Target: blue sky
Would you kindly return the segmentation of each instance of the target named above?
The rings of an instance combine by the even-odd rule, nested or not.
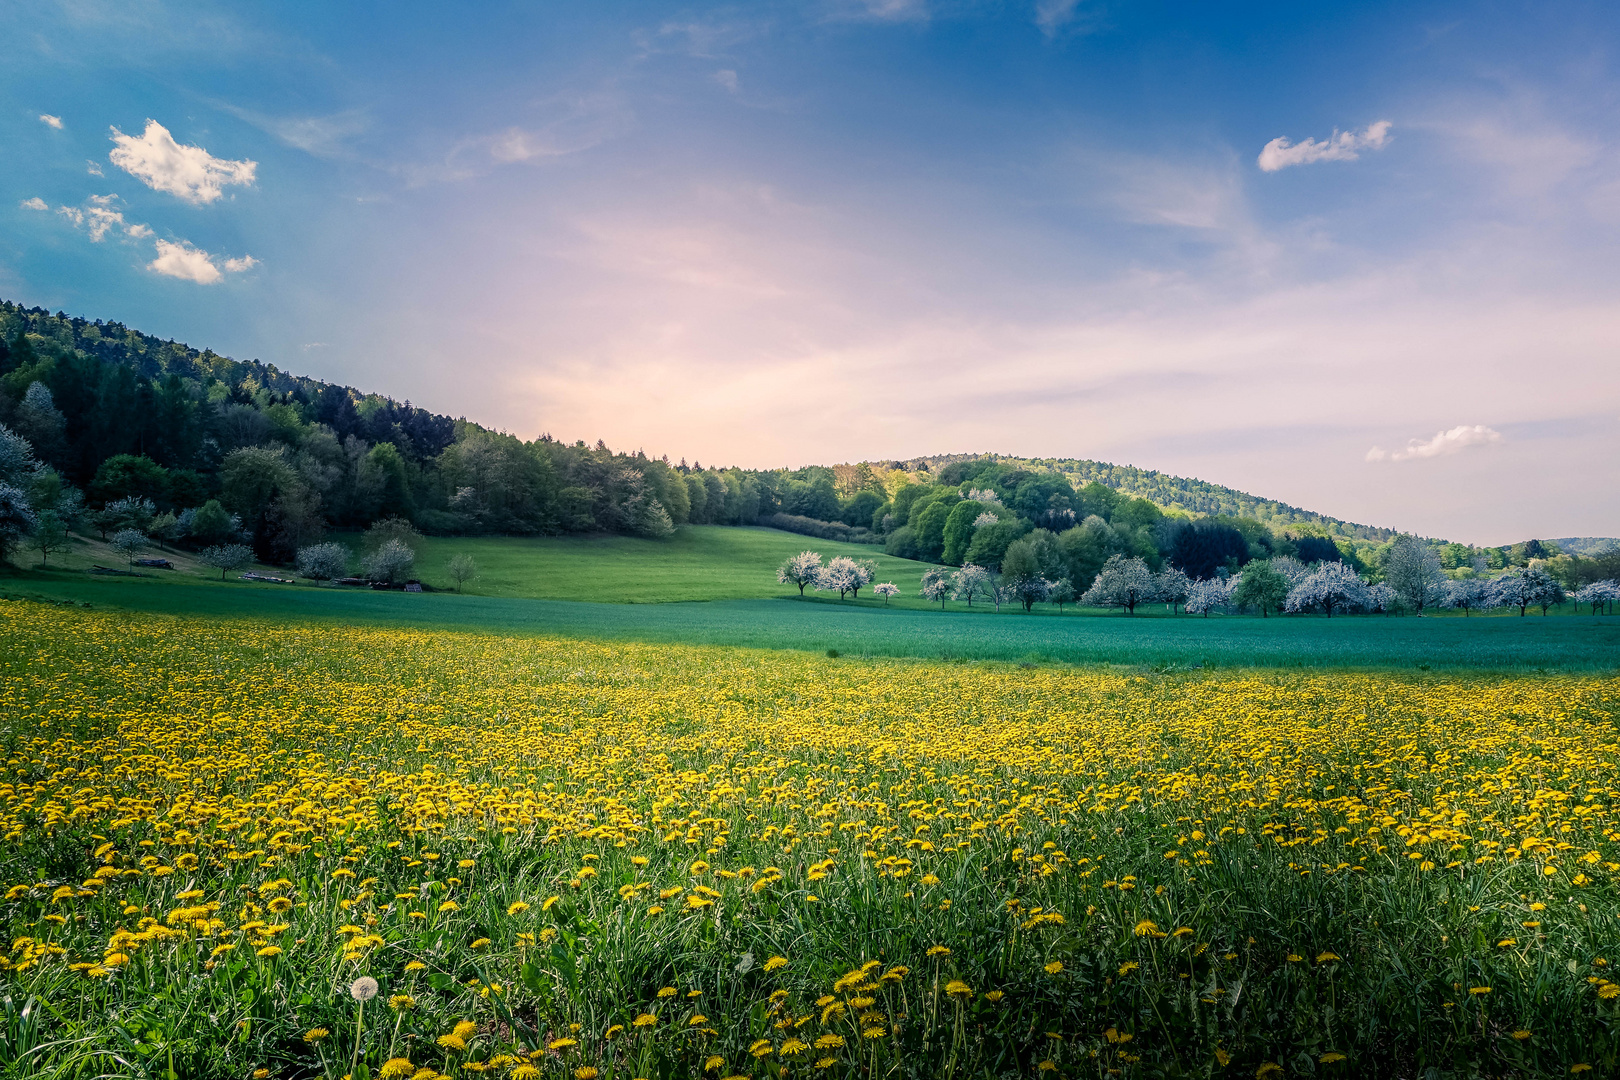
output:
[[[545,432],[716,463],[759,467],[971,451],[1103,458],[1211,480],[1349,518],[1478,542],[1620,532],[1620,259],[1618,9],[1600,3],[1261,5],[816,0],[724,6],[651,4],[303,5],[80,1],[0,7],[13,34],[0,80],[0,294],[379,391],[531,437]]]

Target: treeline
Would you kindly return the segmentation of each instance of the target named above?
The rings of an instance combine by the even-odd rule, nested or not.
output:
[[[1253,518],[1279,530],[1298,529],[1329,536],[1382,543],[1393,541],[1398,534],[1396,530],[1349,522],[1198,479],[1173,476],[1153,470],[1086,459],[1050,458],[1024,459],[999,455],[943,455],[917,459],[907,464],[914,468],[922,464],[937,471],[946,465],[982,458],[1004,464],[1039,471],[1052,471],[1067,477],[1076,490],[1095,482],[1129,496],[1145,498],[1165,508],[1200,515]]]
[[[547,437],[526,441],[381,396],[158,339],[123,326],[0,301],[0,424],[22,439],[29,470],[17,473],[19,512],[107,535],[132,530],[195,546],[246,543],[262,561],[287,564],[331,528],[357,529],[396,518],[432,535],[612,532],[659,538],[684,524],[767,525],[822,538],[881,545],[896,556],[997,570],[1010,544],[1037,531],[1051,534],[1066,560],[1064,577],[1091,582],[1111,555],[1142,558],[1155,572],[1170,564],[1197,578],[1235,572],[1252,559],[1340,560],[1374,576],[1395,534],[1313,515],[1208,485],[1096,462],[1031,462],[1002,458],[936,458],[769,471],[709,467]],[[1497,569],[1543,560],[1573,588],[1582,566],[1550,545],[1533,540],[1508,550],[1430,542],[1448,570]],[[1221,512],[1199,517],[1170,498],[1190,485],[1251,514]],[[9,529],[32,529],[19,517]]]
[[[830,470],[821,478],[671,464],[666,459],[544,438],[526,441],[376,395],[160,340],[122,326],[0,302],[0,422],[25,441],[38,466],[26,480],[33,512],[48,511],[104,532],[161,521],[183,542],[246,541],[264,561],[286,563],[330,527],[355,528],[398,517],[432,534],[616,532],[658,537],[685,523],[750,524],[772,513],[838,518]],[[208,528],[207,539],[187,532],[200,513]]]

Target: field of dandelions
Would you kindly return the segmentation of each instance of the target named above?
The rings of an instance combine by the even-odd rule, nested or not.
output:
[[[1620,1054],[1619,822],[1620,678],[1604,676],[1131,671],[820,657],[795,653],[106,614],[14,603],[0,605],[0,923],[0,1076],[23,1077],[683,1078],[1612,1075]]]

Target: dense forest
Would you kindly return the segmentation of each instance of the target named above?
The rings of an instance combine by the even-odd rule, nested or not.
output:
[[[953,456],[777,470],[717,468],[545,437],[527,441],[382,396],[167,341],[125,327],[0,301],[0,417],[10,449],[0,448],[0,484],[16,491],[8,527],[13,545],[45,519],[103,535],[130,528],[191,545],[245,542],[263,562],[286,563],[329,530],[402,519],[430,535],[613,532],[660,538],[683,524],[765,524],[815,536],[884,545],[893,555],[996,568],[1010,543],[1039,529],[1053,534],[1077,581],[1088,581],[1110,554],[1139,556],[1155,568],[1170,563],[1198,577],[1260,558],[1334,559],[1373,571],[1396,533],[1347,523],[1208,484],[1100,462]],[[1495,568],[1559,556],[1540,542],[1484,550],[1431,541],[1448,568]]]

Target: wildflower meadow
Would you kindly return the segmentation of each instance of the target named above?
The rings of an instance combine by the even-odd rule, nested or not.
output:
[[[509,1078],[1183,1076],[1526,1076],[1612,1073],[1620,1059],[1620,926],[1617,916],[1620,678],[1602,674],[1179,671],[927,661],[392,629],[348,629],[244,619],[121,615],[12,602],[0,606],[0,836],[0,1076]]]

